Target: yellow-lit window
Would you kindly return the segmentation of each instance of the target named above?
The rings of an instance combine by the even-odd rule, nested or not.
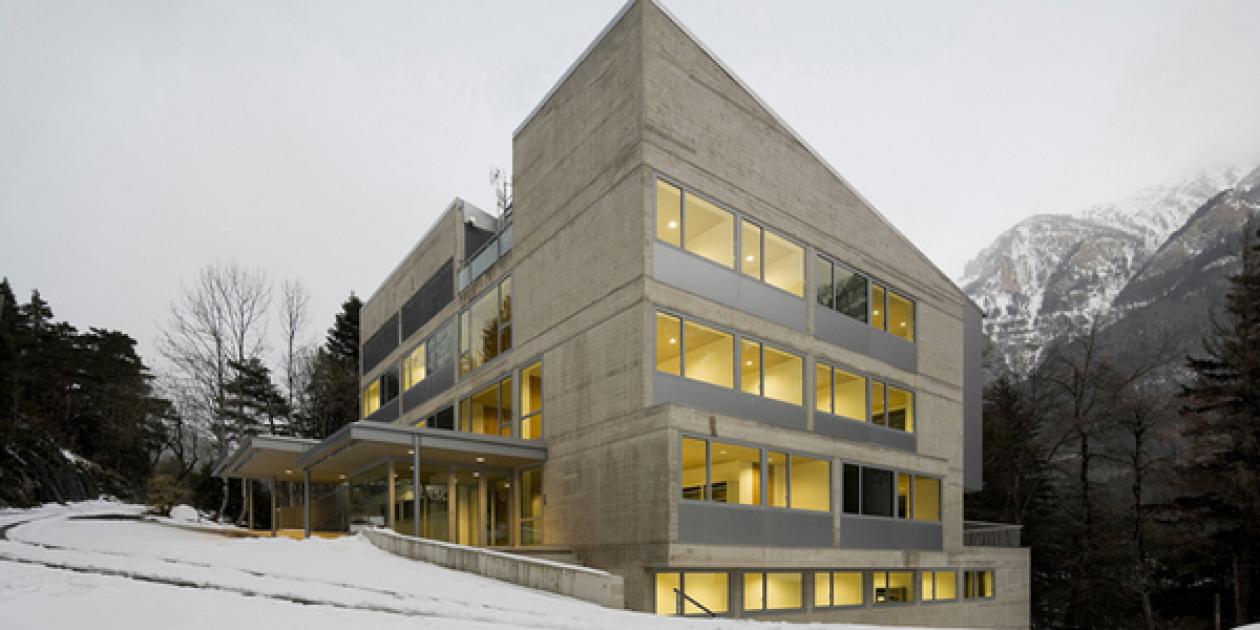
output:
[[[885,410],[885,386],[882,382],[876,381],[872,381],[871,386],[871,421],[876,424],[883,426],[887,425]]]
[[[745,573],[743,577],[744,585],[744,602],[743,609],[746,611],[756,611],[765,610],[764,574],[760,573]]]
[[[380,380],[376,379],[364,390],[363,397],[363,417],[367,417],[379,409],[380,405]]]
[[[958,596],[957,590],[957,575],[955,571],[934,571],[934,600],[941,601],[955,600]]]
[[[409,388],[424,380],[427,376],[426,365],[426,346],[423,342],[404,359],[404,389]]]
[[[539,439],[542,435],[543,422],[542,407],[542,362],[537,362],[521,371],[521,438],[526,439]]]
[[[728,388],[733,388],[734,372],[734,340],[731,334],[692,322],[687,320],[684,324],[684,377]]]
[[[800,356],[765,345],[763,362],[764,368],[764,397],[798,405],[802,405],[803,389],[803,360]]]
[[[871,282],[871,317],[870,321],[872,326],[881,330],[886,330],[886,325],[885,289],[880,285]]]
[[[788,457],[785,453],[773,452],[767,452],[767,493],[768,505],[774,507],[788,507]]]
[[[746,393],[760,396],[762,392],[761,371],[762,364],[761,357],[761,344],[753,341],[741,340],[740,370],[741,374],[741,390]]]
[[[461,401],[461,416],[460,420],[461,430],[465,432],[489,435],[499,435],[501,431],[501,418],[505,416],[510,417],[510,412],[505,415],[500,402],[501,384],[495,384],[480,391],[472,397]],[[508,424],[508,433],[510,436],[510,424]]]
[[[910,511],[911,505],[910,501],[911,487],[911,475],[903,473],[897,473],[896,517],[906,519],[910,518]]]
[[[890,385],[887,389],[887,425],[892,428],[908,432],[914,432],[914,408],[913,393]]]
[[[685,232],[684,245],[686,250],[729,268],[734,268],[735,223],[733,214],[695,195],[689,194],[685,196],[684,227]]]
[[[713,613],[724,613],[729,611],[729,578],[727,573],[721,572],[686,572],[683,577],[683,591],[690,599],[684,601],[684,614],[703,614],[703,610],[690,600],[696,601]]]
[[[832,367],[820,363],[816,365],[816,389],[815,394],[816,410],[825,413],[833,414],[833,380]]]
[[[679,591],[681,591],[680,573],[657,573],[655,577],[655,597],[656,603],[655,610],[658,615],[670,616],[678,614]]]
[[[469,320],[468,327],[470,350],[470,370],[474,370],[487,361],[497,356],[499,345],[499,329],[498,324],[499,304],[497,291],[490,290],[473,304],[469,311]]]
[[[835,369],[835,415],[861,421],[865,421],[867,414],[866,408],[867,388],[866,378],[841,370]]]
[[[821,572],[815,573],[815,607],[827,607],[858,606],[864,603],[863,577],[861,572],[853,571],[840,571],[836,572]]]
[[[510,376],[500,381],[499,388],[499,403],[498,434],[502,437],[512,437],[512,421],[513,415],[512,402],[513,380]]]
[[[914,520],[941,521],[940,500],[940,493],[941,487],[939,479],[924,477],[915,477]]]
[[[799,297],[804,296],[804,249],[791,241],[767,229],[765,233],[764,261],[765,267],[765,282]]]
[[[990,570],[981,572],[982,578],[981,592],[985,598],[994,598],[994,572]]]
[[[762,279],[762,270],[761,241],[762,229],[757,225],[744,221],[741,225],[741,245],[740,268],[745,275],[759,280]]]
[[[876,604],[905,603],[914,601],[914,573],[910,571],[896,571],[888,572],[880,571],[873,574],[874,601]]]
[[[766,589],[765,601],[767,610],[798,609],[802,607],[803,596],[802,591],[802,574],[798,572],[793,573],[783,572],[768,572],[765,579]]]
[[[968,599],[981,598],[992,598],[994,595],[994,574],[992,570],[968,570],[964,572],[964,598]]]
[[[756,448],[717,442],[712,442],[710,451],[711,465],[710,497],[712,501],[746,505],[761,505],[761,495],[760,450]]]
[[[679,318],[661,313],[656,313],[656,369],[661,372],[676,375],[681,375],[681,353],[682,347],[681,322]]]
[[[863,575],[859,572],[834,572],[833,577],[833,606],[858,606],[864,603]]]
[[[822,511],[830,511],[831,483],[831,470],[829,461],[796,455],[791,456],[791,507],[795,509]]]
[[[682,194],[678,188],[664,181],[657,180],[656,214],[657,218],[657,239],[676,246],[681,246],[681,212]]]
[[[470,372],[473,368],[472,357],[473,353],[469,328],[470,326],[470,311],[465,311],[459,314],[458,334],[459,354],[459,370],[461,376]]]
[[[888,331],[893,334],[909,341],[915,341],[915,314],[914,303],[908,299],[889,290],[888,294]]]
[[[682,442],[682,495],[683,499],[706,500],[707,468],[707,449],[705,440],[683,437]]]

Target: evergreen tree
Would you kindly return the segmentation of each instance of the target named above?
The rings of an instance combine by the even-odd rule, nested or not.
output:
[[[1203,356],[1187,361],[1193,378],[1183,389],[1185,427],[1183,433],[1190,442],[1177,468],[1185,494],[1177,501],[1184,517],[1197,525],[1195,533],[1211,542],[1208,550],[1218,561],[1215,572],[1202,575],[1233,600],[1234,622],[1241,625],[1256,619],[1257,593],[1257,561],[1260,557],[1260,247],[1247,238],[1242,249],[1240,272],[1232,278],[1224,309],[1224,321],[1214,321],[1211,335],[1203,340]]]
[[[358,418],[358,387],[360,312],[363,303],[352,293],[342,306],[327,334],[324,346],[318,349],[311,365],[311,373],[305,398],[307,407],[302,414],[302,426],[300,432],[304,437],[322,439]]]
[[[264,425],[271,434],[289,433],[290,429],[286,424],[288,408],[284,397],[272,380],[270,370],[256,356],[243,362],[235,361],[228,362],[232,375],[225,387],[226,397],[223,411],[234,431],[233,439],[257,434]]]

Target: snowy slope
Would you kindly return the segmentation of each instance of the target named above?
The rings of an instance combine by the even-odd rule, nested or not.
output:
[[[390,555],[357,536],[333,540],[233,539],[136,521],[71,519],[72,515],[139,513],[140,507],[97,502],[0,512],[0,528],[16,523],[0,546],[0,628],[111,629],[271,627],[313,630],[357,628],[389,629],[422,627],[468,629],[537,628],[585,629],[620,628],[788,629],[800,625],[739,620],[674,619],[600,607],[594,604]],[[868,626],[816,624],[810,627],[852,630],[874,630]]]
[[[1083,327],[1099,317],[1115,315],[1118,300],[1133,280],[1161,254],[1164,268],[1177,267],[1183,259],[1168,248],[1204,204],[1240,181],[1246,171],[1236,166],[1207,173],[1201,173],[1142,190],[1128,198],[1087,208],[1072,214],[1042,214],[1025,219],[1003,233],[966,265],[960,285],[986,313],[985,328],[997,351],[996,364],[989,369],[1026,374],[1038,364],[1047,342],[1073,329]],[[1229,231],[1228,220],[1203,227],[1216,237]]]

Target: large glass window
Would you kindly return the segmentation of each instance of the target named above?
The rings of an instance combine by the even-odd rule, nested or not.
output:
[[[702,198],[692,194],[687,194],[684,199],[684,248],[693,253],[727,267],[734,267],[735,222],[733,214]]]
[[[688,615],[703,614],[702,606],[710,612],[717,614],[729,612],[729,574],[722,572],[669,572],[657,573],[655,577],[655,589],[656,615],[676,615],[680,613]]]
[[[890,386],[887,389],[887,419],[888,427],[908,432],[914,432],[914,413],[913,394],[906,390]]]
[[[426,376],[444,369],[450,369],[452,359],[455,351],[454,347],[453,328],[452,323],[447,323],[436,330],[425,343],[426,351],[425,368]]]
[[[681,330],[681,320],[676,317],[662,313],[656,313],[656,363],[658,371],[681,376],[682,337]]]
[[[830,607],[861,606],[864,602],[863,574],[858,571],[838,571],[834,572],[815,572],[815,608]]]
[[[762,381],[761,377],[762,363],[762,345],[756,341],[742,340],[741,345],[740,367],[741,377],[741,388],[743,392],[759,396],[762,395]]]
[[[537,439],[542,437],[543,426],[542,401],[542,362],[539,361],[521,371],[521,390],[520,394],[521,406],[521,423],[520,432],[523,439]]]
[[[770,451],[767,455],[767,505],[774,507],[788,507],[788,454]]]
[[[844,464],[842,470],[843,504],[843,512],[851,514],[861,514],[861,470],[859,466],[851,464]]]
[[[894,517],[893,504],[893,473],[889,471],[871,468],[862,468],[862,512],[864,515]]]
[[[460,374],[469,373],[511,347],[511,279],[507,278],[494,288],[488,291],[476,300],[469,309],[461,313],[459,322],[460,352]]]
[[[908,299],[894,292],[889,291],[887,295],[888,321],[888,332],[907,340],[914,341],[915,333],[915,320],[914,303]]]
[[[957,572],[950,570],[942,570],[938,571],[927,570],[920,572],[920,584],[921,600],[926,601],[948,601],[957,599]]]
[[[741,222],[741,244],[742,250],[740,258],[740,269],[746,275],[759,280],[763,279],[762,270],[762,257],[761,253],[762,229],[755,224],[745,221]]]
[[[871,386],[871,398],[870,415],[872,423],[882,426],[887,426],[887,419],[885,414],[886,408],[885,406],[886,400],[884,383],[877,381],[872,381]]]
[[[878,571],[873,573],[874,602],[878,604],[899,603],[906,603],[914,601],[914,573],[910,571]]]
[[[404,372],[404,381],[403,388],[408,389],[422,381],[427,377],[426,362],[427,357],[425,344],[422,343],[404,358],[403,364]]]
[[[910,498],[912,484],[911,479],[911,475],[903,473],[897,473],[897,495],[896,499],[897,517],[904,519],[909,519],[911,506]]]
[[[708,457],[707,452],[707,441],[698,439],[683,437],[682,442],[682,498],[696,500],[707,500],[706,488],[708,483],[707,474]]]
[[[757,572],[744,574],[744,611],[773,610],[788,610],[801,608],[803,600],[802,587],[802,574],[798,572]]]
[[[964,572],[964,598],[968,599],[985,598],[994,598],[994,572],[991,570],[968,570]]]
[[[816,410],[822,412],[830,414],[834,412],[833,405],[833,369],[829,366],[820,363],[816,365],[815,394]]]
[[[538,545],[543,543],[542,516],[543,504],[542,481],[542,467],[523,469],[520,474],[520,541],[522,545]]]
[[[941,521],[941,516],[940,504],[941,500],[941,480],[927,477],[916,477],[914,492],[914,520]]]
[[[375,379],[364,389],[362,401],[363,403],[363,417],[366,418],[379,409],[381,404],[380,395],[380,379]]]
[[[833,281],[833,265],[829,260],[817,255],[814,260],[814,291],[816,302],[820,305],[831,309],[835,309],[835,295]]]
[[[657,180],[656,214],[657,218],[657,238],[675,246],[681,246],[681,215],[682,193],[678,188],[664,181]]]
[[[886,330],[886,293],[884,287],[878,284],[871,283],[871,325],[876,328],[882,330]]]
[[[836,368],[835,373],[835,390],[836,394],[835,415],[861,421],[866,418],[867,381],[865,377],[859,376]]]
[[[791,460],[791,508],[820,511],[830,511],[831,481],[830,461],[797,455],[792,455]]]
[[[761,477],[760,450],[756,448],[718,442],[713,442],[711,446],[711,464],[710,501],[747,505],[761,505]]]
[[[804,297],[804,248],[770,230],[766,230],[764,252],[765,282],[799,297]]]
[[[803,360],[800,356],[766,345],[764,349],[764,397],[798,405],[802,405],[803,389]]]
[[[734,342],[731,334],[686,320],[684,324],[684,377],[728,388],[733,388],[734,372],[733,360],[734,354]]]
[[[512,403],[511,398],[512,379],[509,377],[480,391],[473,396],[462,400],[460,408],[460,431],[489,435],[511,436]]]
[[[840,313],[863,322],[868,320],[868,282],[866,278],[837,264],[834,268],[835,303],[834,309]]]

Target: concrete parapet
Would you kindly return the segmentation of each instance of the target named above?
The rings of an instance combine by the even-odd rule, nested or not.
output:
[[[623,578],[597,569],[491,550],[401,535],[386,529],[369,529],[362,532],[373,545],[393,554],[508,582],[572,597],[616,609],[625,607]]]

